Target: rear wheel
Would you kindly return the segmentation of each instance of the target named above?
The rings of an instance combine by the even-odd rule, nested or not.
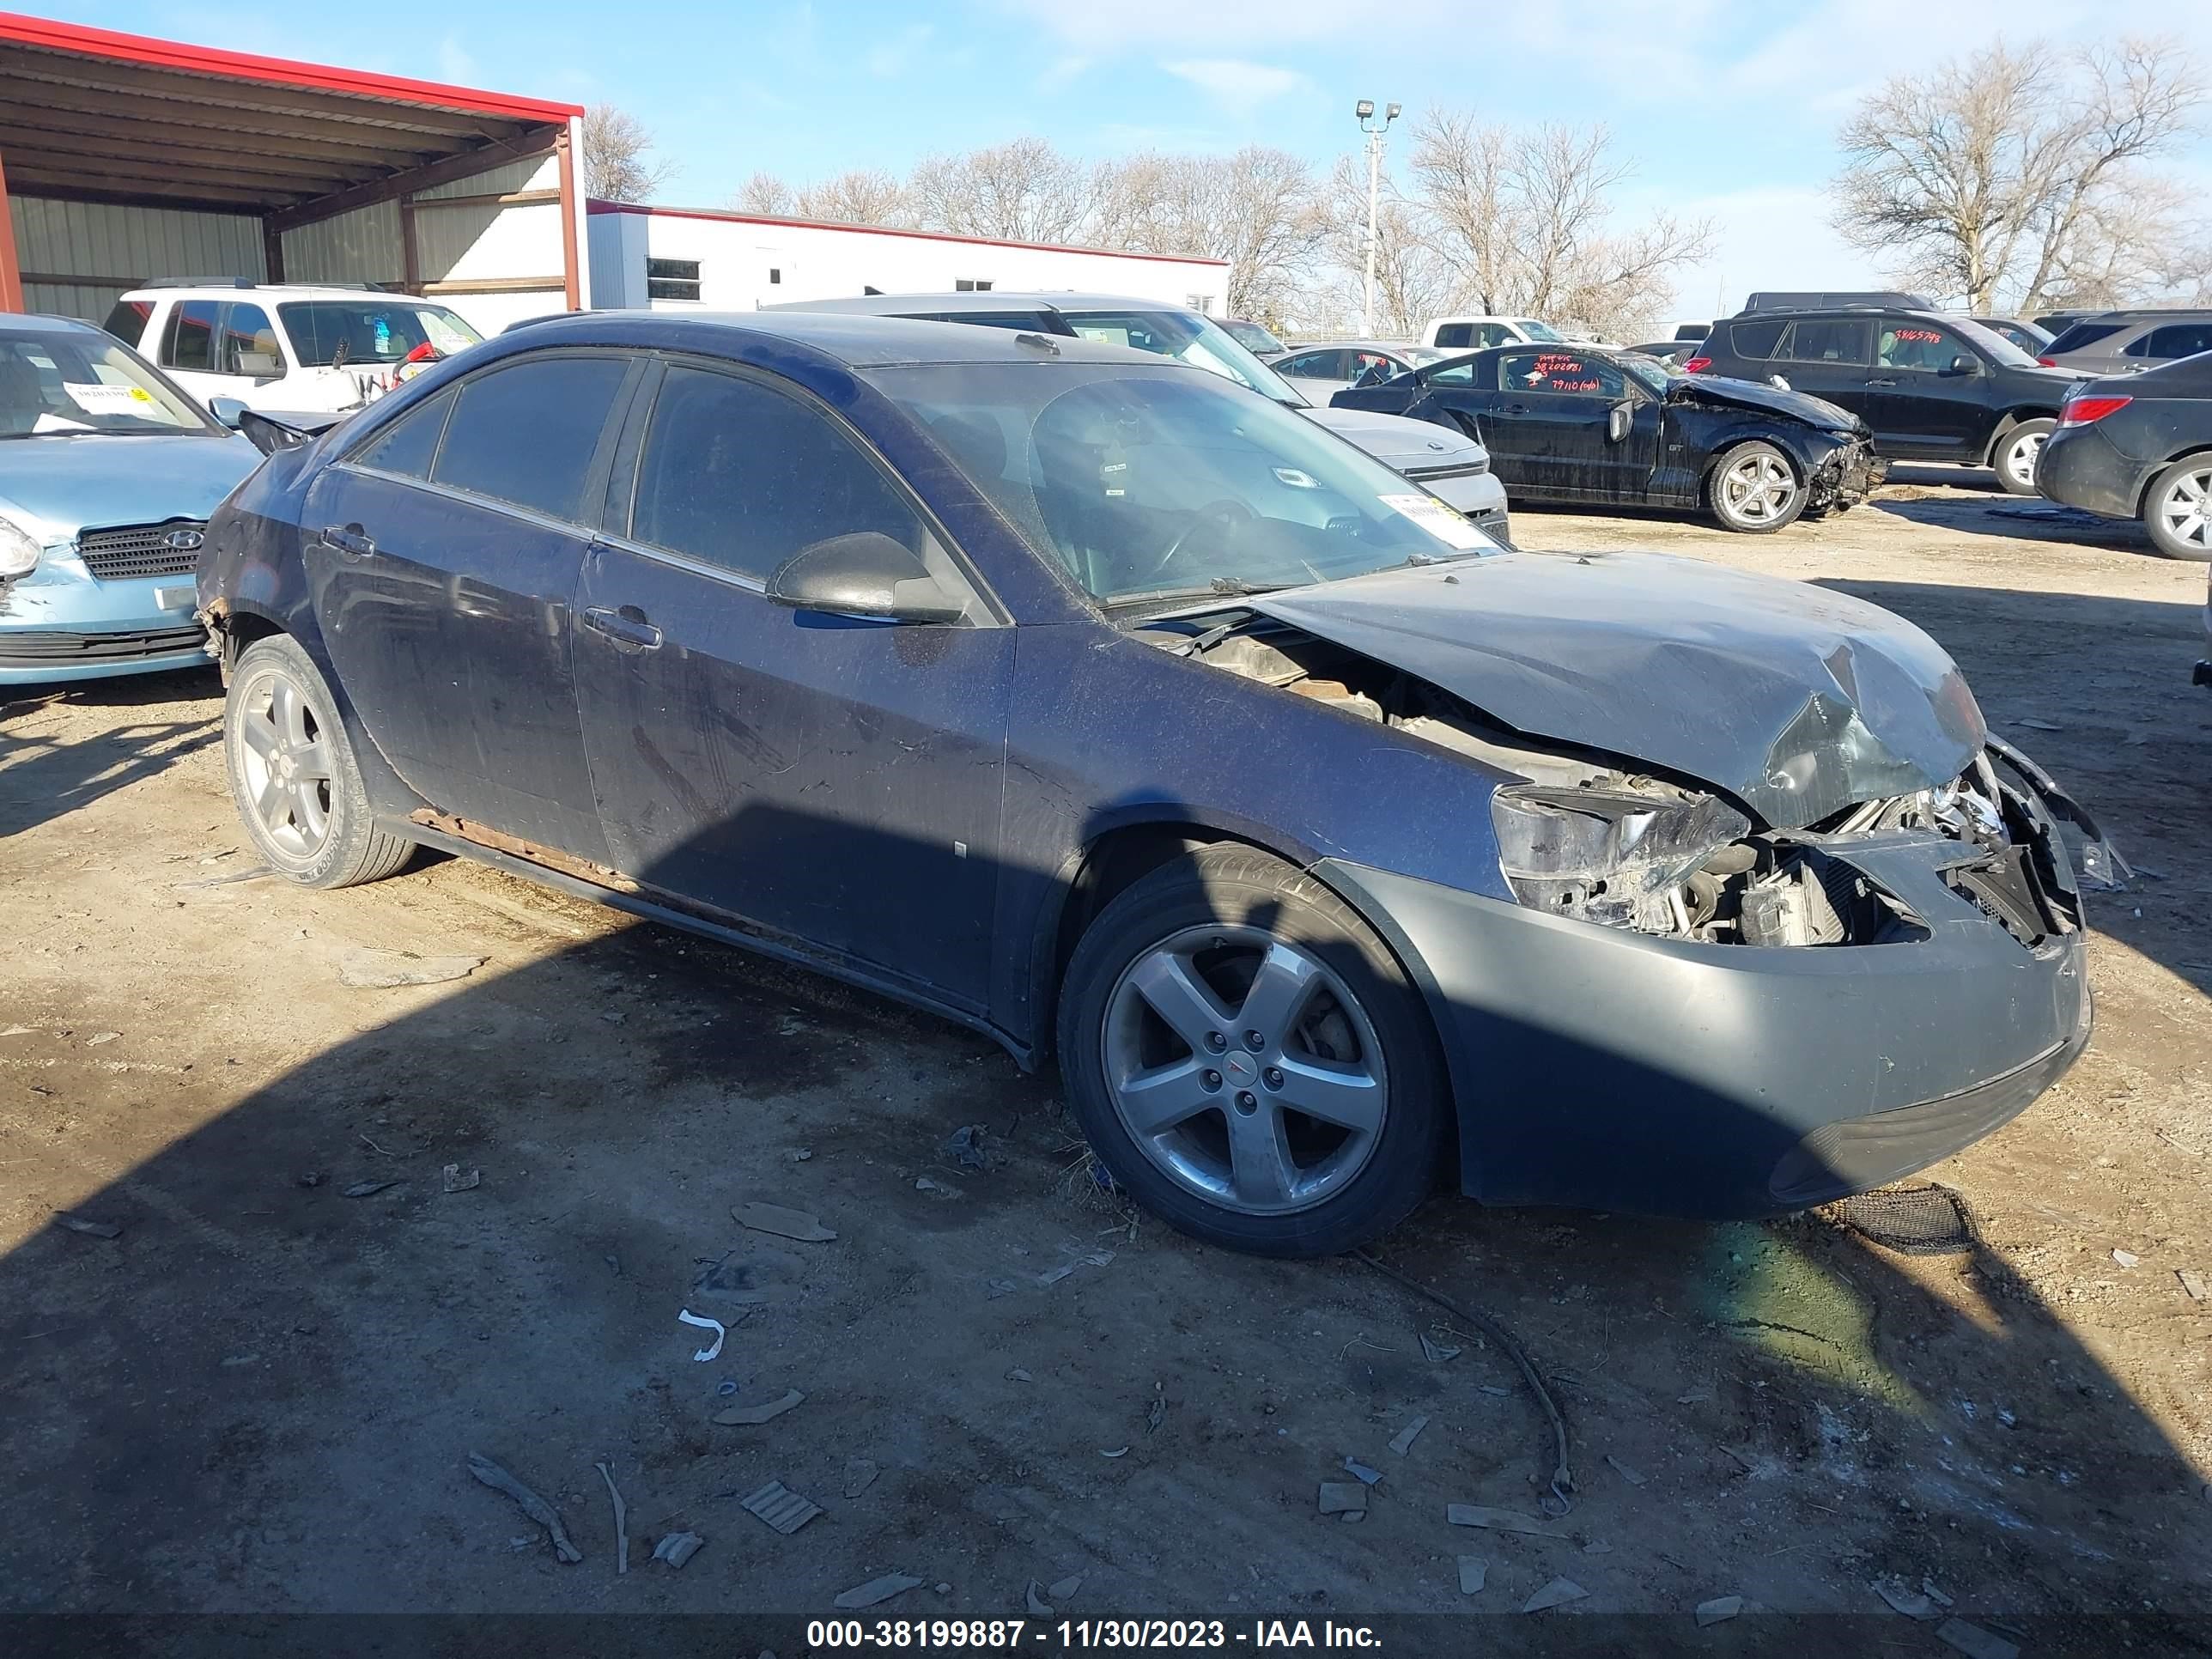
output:
[[[2164,556],[2196,561],[2212,561],[2212,450],[2185,457],[2163,471],[2153,482],[2146,495],[2143,519],[2154,545]]]
[[[1992,456],[1992,463],[2001,486],[2008,493],[2023,495],[2037,495],[2036,468],[2044,445],[2057,423],[2048,417],[2025,420],[2009,429],[1997,442]]]
[[[1802,514],[1808,494],[1792,462],[1779,448],[1764,441],[1752,441],[1729,450],[1710,471],[1707,489],[1708,506],[1723,528],[1744,533],[1769,533],[1794,522]]]
[[[240,654],[233,672],[225,712],[225,754],[234,801],[256,848],[272,871],[304,887],[337,888],[383,878],[402,868],[413,851],[412,844],[375,828],[368,792],[331,693],[310,657],[290,637],[279,635],[257,641]]]
[[[1060,1011],[1060,1056],[1071,1104],[1092,1148],[1122,1187],[1180,1231],[1234,1249],[1282,1257],[1342,1252],[1372,1239],[1403,1218],[1434,1185],[1447,1086],[1426,1010],[1382,942],[1328,889],[1275,858],[1244,847],[1211,847],[1152,872],[1109,903],[1084,934],[1069,967]]]

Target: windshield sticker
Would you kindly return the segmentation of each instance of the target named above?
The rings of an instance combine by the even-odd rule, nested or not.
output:
[[[143,387],[89,383],[64,383],[64,391],[72,402],[89,413],[138,414],[155,399]]]
[[[1486,538],[1468,520],[1438,499],[1425,495],[1401,494],[1380,496],[1380,501],[1449,545],[1459,550],[1478,550],[1492,545]]]

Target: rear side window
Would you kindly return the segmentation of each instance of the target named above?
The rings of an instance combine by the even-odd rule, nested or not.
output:
[[[118,303],[108,314],[103,325],[104,331],[134,348],[139,346],[146,324],[152,313],[152,303],[145,301],[124,301]]]
[[[2132,344],[2129,353],[2161,360],[2192,356],[2212,349],[2212,322],[2166,325],[2153,331],[2139,343],[2143,349],[2139,354]]]
[[[579,520],[592,462],[628,367],[620,358],[540,357],[474,377],[462,386],[431,476],[434,482],[571,521]]]
[[[2044,350],[2045,356],[2084,349],[2118,333],[2125,325],[2118,323],[2078,322],[2061,331]]]
[[[172,313],[161,359],[165,367],[189,371],[212,372],[216,371],[215,336],[221,306],[213,301],[183,301]]]
[[[1425,378],[1429,383],[1449,386],[1473,386],[1474,379],[1475,360],[1470,359],[1430,372]]]
[[[1735,356],[1753,360],[1766,360],[1774,356],[1788,323],[1786,318],[1731,324],[1729,331],[1730,349]]]
[[[219,342],[218,358],[222,373],[264,379],[280,378],[286,370],[281,345],[266,312],[258,305],[234,303],[227,307]]]
[[[821,413],[750,380],[677,366],[665,375],[640,456],[630,530],[632,539],[685,555],[761,582],[803,547],[837,536],[876,531],[920,553],[923,544],[921,521],[876,466]]]
[[[1282,374],[1318,379],[1346,379],[1343,370],[1344,352],[1335,350],[1321,350],[1297,355],[1277,362],[1273,366]]]
[[[1831,362],[1861,365],[1867,363],[1872,342],[1872,323],[1865,319],[1798,319],[1792,323],[1780,355],[1788,361],[1801,362]]]
[[[1601,396],[1617,399],[1626,394],[1623,370],[1611,361],[1573,351],[1548,349],[1503,353],[1498,359],[1500,390],[1526,393]]]
[[[346,459],[352,464],[416,479],[428,479],[455,396],[449,389],[404,414]]]

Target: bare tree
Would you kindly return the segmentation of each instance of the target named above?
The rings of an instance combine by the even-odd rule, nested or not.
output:
[[[1032,137],[952,156],[935,155],[924,159],[911,173],[905,190],[916,224],[958,234],[1016,240],[1066,242],[1079,240],[1092,220],[1100,193],[1097,170]]]
[[[787,216],[793,215],[797,204],[790,186],[778,176],[764,172],[757,172],[749,176],[732,198],[730,205],[737,212],[770,216]]]
[[[1419,207],[1400,193],[1394,182],[1386,179],[1377,204],[1375,328],[1385,337],[1417,336],[1428,320],[1453,307],[1460,292],[1459,275],[1434,246]],[[1320,257],[1325,276],[1322,291],[1310,304],[1309,310],[1325,312],[1330,321],[1364,318],[1368,196],[1367,170],[1363,161],[1342,156],[1318,198],[1316,212],[1324,232]]]
[[[2141,164],[2170,152],[2194,130],[2208,94],[2200,70],[2175,41],[2126,40],[2115,48],[2087,47],[2063,56],[2046,45],[1994,46],[1920,76],[1897,76],[1863,102],[1839,135],[1847,165],[1834,184],[1837,228],[1848,240],[1978,312],[1994,308],[2002,293],[2028,311],[2078,298],[2091,303],[2138,288],[2171,258],[2178,234],[2171,211],[2142,212],[2143,194],[2156,188]]]
[[[902,226],[911,222],[905,187],[895,176],[880,169],[849,171],[825,182],[802,189],[797,195],[795,210],[800,217],[879,226]]]
[[[1310,167],[1302,159],[1281,150],[1251,145],[1228,156],[1145,154],[1101,168],[1095,178],[1093,239],[1112,246],[1185,257],[1224,258],[1229,262],[1224,299],[1231,313],[1285,327],[1310,313],[1310,292],[1328,227],[1318,209]]]
[[[1629,229],[1616,228],[1611,197],[1631,167],[1613,155],[1611,137],[1602,126],[1519,129],[1480,120],[1468,112],[1440,111],[1416,121],[1411,163],[1416,222],[1428,246],[1455,276],[1458,302],[1491,313],[1572,320],[1607,331],[1663,312],[1673,301],[1671,274],[1708,256],[1714,235],[1711,224],[1657,215]]]
[[[651,159],[656,144],[649,130],[635,117],[613,105],[601,104],[587,108],[582,120],[583,169],[586,195],[595,198],[622,202],[645,201],[679,170],[677,162],[667,159]]]

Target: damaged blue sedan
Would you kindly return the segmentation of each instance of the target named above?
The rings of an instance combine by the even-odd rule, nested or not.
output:
[[[311,888],[390,877],[428,845],[870,987],[985,1031],[1028,1066],[1056,1059],[1081,1129],[1119,1183],[1176,1227],[1228,1247],[1288,1256],[1340,1251],[1376,1237],[1446,1180],[1477,1199],[1712,1217],[1771,1214],[1885,1182],[1964,1147],[2027,1108],[2088,1040],[2081,893],[2057,823],[2087,818],[2033,763],[1990,737],[1959,670],[1917,628],[1852,598],[1673,557],[1516,554],[1342,440],[1204,369],[1079,339],[861,316],[582,314],[518,330],[423,376],[324,436],[261,429],[272,457],[215,517],[198,594],[228,676],[227,765],[245,824],[271,868]]]

